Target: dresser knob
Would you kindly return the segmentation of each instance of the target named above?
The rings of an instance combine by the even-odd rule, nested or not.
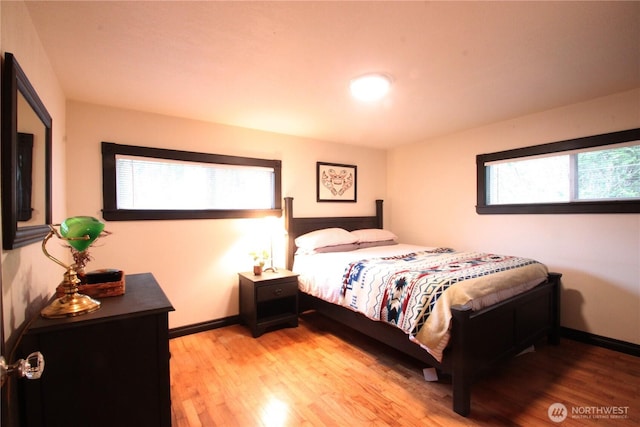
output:
[[[40,378],[44,370],[44,356],[39,352],[33,352],[25,359],[21,359],[12,365],[8,365],[3,357],[0,357],[0,383],[4,385],[7,376],[14,375],[20,378],[25,377],[28,379],[36,379]]]

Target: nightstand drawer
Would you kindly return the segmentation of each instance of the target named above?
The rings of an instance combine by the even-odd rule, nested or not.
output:
[[[259,286],[257,289],[257,302],[259,302],[296,295],[298,290],[297,281],[291,281],[287,282],[268,285]]]

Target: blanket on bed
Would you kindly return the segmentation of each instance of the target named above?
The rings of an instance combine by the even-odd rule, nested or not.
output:
[[[467,253],[457,253],[445,247],[435,250],[409,253],[404,255],[360,260],[350,263],[345,270],[342,287],[343,303],[352,309],[360,312],[373,319],[389,323],[405,331],[411,338],[424,346],[439,360],[447,343],[451,316],[450,306],[470,304],[487,296],[504,294],[495,301],[508,298],[518,292],[523,292],[544,281],[547,276],[547,268],[535,260],[518,257],[475,252]],[[474,309],[482,308],[475,305]]]

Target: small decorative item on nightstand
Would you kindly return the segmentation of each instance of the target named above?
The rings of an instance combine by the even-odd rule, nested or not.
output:
[[[270,272],[257,276],[251,272],[239,273],[239,295],[241,321],[249,327],[254,337],[258,337],[271,327],[286,325],[293,327],[298,327],[298,288],[297,275],[287,270],[280,269],[276,272]]]
[[[249,253],[253,258],[254,263],[253,266],[253,274],[257,276],[262,275],[264,265],[267,259],[269,259],[269,253],[265,250],[260,251],[253,251]]]

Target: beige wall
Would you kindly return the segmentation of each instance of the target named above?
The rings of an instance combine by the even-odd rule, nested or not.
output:
[[[53,135],[52,139],[53,151],[53,218],[56,222],[65,217],[66,204],[64,187],[65,183],[65,146],[64,142],[65,120],[65,97],[33,26],[25,6],[22,2],[4,2],[0,3],[1,15],[1,33],[0,46],[3,58],[5,52],[13,53],[52,117],[53,123]],[[5,339],[13,340],[18,330],[33,313],[39,311],[42,305],[62,279],[63,269],[45,258],[38,243],[21,248],[2,252],[2,284]],[[66,254],[56,247],[52,247],[51,252],[61,258]]]
[[[449,246],[462,250],[476,250],[523,255],[537,259],[547,264],[551,270],[563,273],[562,325],[568,327],[634,343],[640,344],[640,214],[556,215],[477,215],[475,211],[476,196],[475,155],[480,154],[632,128],[640,126],[640,89],[631,91],[475,129],[413,145],[399,147],[388,152],[388,226],[404,240],[422,244]]]
[[[386,197],[386,151],[324,142],[152,114],[123,110],[70,101],[67,106],[67,194],[69,215],[90,215],[101,218],[102,196],[101,141],[124,144],[283,160],[283,196],[295,197],[295,216],[332,215],[338,209],[345,215],[365,215],[374,213],[374,199]],[[88,269],[107,267],[119,268],[128,273],[152,272],[177,310],[170,315],[170,328],[218,319],[238,314],[237,272],[251,270],[251,261],[248,254],[264,219],[207,220],[107,222],[106,228],[113,233],[91,251],[95,259],[88,265]],[[358,165],[358,203],[315,203],[316,160]],[[284,266],[283,241],[276,245],[276,266]]]

